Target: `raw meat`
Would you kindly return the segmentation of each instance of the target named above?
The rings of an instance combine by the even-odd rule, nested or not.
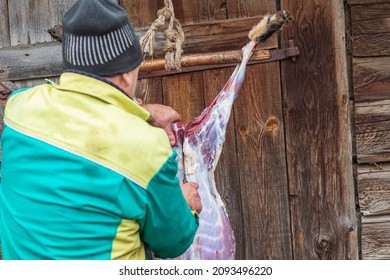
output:
[[[235,70],[223,89],[214,100],[209,107],[204,110],[201,115],[185,126],[180,123],[175,124],[178,145],[173,148],[178,152],[179,172],[178,176],[189,181],[198,182],[203,209],[199,216],[199,227],[194,242],[186,252],[177,259],[205,259],[209,260],[220,259],[225,259],[227,260],[235,258],[235,242],[234,233],[227,215],[226,208],[215,186],[214,172],[220,156],[225,138],[226,128],[230,116],[233,103],[237,96],[244,79],[246,66],[256,44],[255,42],[251,41],[243,48],[243,58],[241,64],[237,66]]]
[[[280,11],[272,15],[266,15],[261,22],[252,29],[249,36],[251,40],[242,50],[243,54],[242,60],[235,70],[222,90],[208,107],[196,118],[185,126],[181,123],[175,123],[173,127],[177,138],[177,144],[174,148],[178,154],[179,169],[178,177],[188,181],[198,182],[203,209],[199,216],[199,227],[193,243],[184,254],[177,258],[187,260],[214,260],[218,259],[229,260],[235,259],[235,239],[233,230],[229,220],[226,208],[216,188],[214,174],[222,149],[225,139],[226,127],[228,123],[234,101],[237,97],[244,80],[247,63],[257,45],[263,42],[287,23],[293,19],[291,14],[285,11]]]

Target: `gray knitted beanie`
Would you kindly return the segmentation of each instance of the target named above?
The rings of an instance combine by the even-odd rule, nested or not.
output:
[[[94,74],[100,76],[114,76],[114,75],[128,72],[136,68],[142,62],[143,56],[138,39],[132,27],[127,14],[123,8],[109,0],[78,0],[66,13],[63,19],[63,55],[64,71],[74,70]]]

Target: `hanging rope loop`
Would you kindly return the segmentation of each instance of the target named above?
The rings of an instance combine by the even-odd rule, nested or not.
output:
[[[144,54],[153,58],[156,32],[163,32],[166,41],[163,51],[165,55],[165,70],[181,70],[181,65],[182,45],[185,39],[184,33],[181,26],[180,22],[175,18],[173,5],[171,0],[164,0],[165,7],[161,9],[157,12],[157,19],[153,23],[149,29],[141,39],[140,41],[142,50],[143,50]]]

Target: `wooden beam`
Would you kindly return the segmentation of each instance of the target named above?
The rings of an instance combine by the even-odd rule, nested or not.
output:
[[[242,52],[238,49],[237,51],[217,52],[218,53],[199,54],[191,55],[182,57],[182,64],[184,67],[179,71],[168,71],[164,69],[165,60],[160,59],[142,63],[140,69],[139,78],[141,79],[160,76],[173,75],[181,73],[185,73],[210,69],[215,69],[236,66],[239,61],[241,61]],[[264,63],[291,58],[293,59],[300,54],[297,47],[290,47],[290,48],[279,50],[255,50],[248,64],[248,65],[255,64]]]
[[[284,99],[284,115],[286,134],[286,150],[289,180],[290,208],[292,223],[294,259],[359,259],[358,229],[355,205],[355,191],[352,162],[352,148],[351,123],[349,111],[349,92],[346,57],[345,30],[345,13],[342,1],[313,1],[299,0],[293,1],[281,0],[282,8],[296,15],[294,22],[282,35],[283,42],[293,37],[301,53],[295,62],[286,60],[282,61],[282,83]]]
[[[60,74],[62,69],[61,43],[50,43],[38,44],[31,46],[18,46],[0,49],[0,81],[12,80],[12,81],[56,76]]]

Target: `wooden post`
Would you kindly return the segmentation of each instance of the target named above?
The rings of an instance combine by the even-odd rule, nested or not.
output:
[[[286,31],[283,40],[286,45],[291,38],[299,48],[301,54],[295,61],[282,61],[282,84],[283,90],[290,200],[290,209],[292,224],[294,259],[358,259],[357,221],[355,207],[355,189],[353,177],[351,123],[349,115],[349,95],[346,58],[345,25],[343,1],[308,1],[304,0],[288,1],[283,0],[282,9],[291,11],[295,18],[294,23]]]

